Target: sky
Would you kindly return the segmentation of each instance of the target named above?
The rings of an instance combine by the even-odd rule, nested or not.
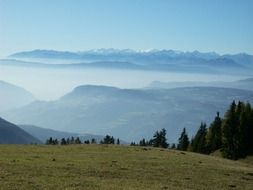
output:
[[[15,52],[36,49],[50,49],[72,51],[81,51],[100,48],[115,48],[124,49],[128,48],[137,50],[156,49],[169,49],[185,51],[192,51],[197,50],[203,52],[207,52],[214,51],[221,54],[242,52],[253,54],[253,0],[0,0],[0,57],[5,57]]]

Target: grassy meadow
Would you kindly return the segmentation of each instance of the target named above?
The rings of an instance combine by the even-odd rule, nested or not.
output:
[[[234,161],[223,159],[218,157],[202,155],[193,153],[153,148],[133,147],[110,145],[79,145],[57,146],[35,145],[0,145],[0,189],[22,189],[26,190],[31,189],[83,189],[92,190],[97,189],[114,190],[130,190],[134,189],[138,190],[157,189],[208,189],[212,190],[217,189],[253,189],[253,165],[249,162]]]

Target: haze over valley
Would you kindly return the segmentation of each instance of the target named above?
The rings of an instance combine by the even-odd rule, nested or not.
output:
[[[234,189],[253,190],[253,10],[253,0],[247,0],[144,0],[4,0],[0,0],[0,189],[9,190],[17,189],[26,190],[34,189],[141,190],[177,190],[181,189],[198,190]]]
[[[253,76],[251,71],[253,67],[253,56],[247,54],[221,55],[215,53],[183,52],[168,50],[136,51],[132,50],[102,49],[75,53],[50,50],[38,50],[16,53],[0,60],[0,73],[1,79],[10,83],[0,82],[0,88],[7,93],[16,95],[14,96],[2,94],[1,102],[1,116],[8,120],[17,124],[31,125],[78,134],[88,134],[101,135],[110,134],[118,137],[128,142],[137,141],[142,138],[149,138],[155,130],[164,128],[170,131],[169,142],[176,142],[182,128],[187,127],[190,136],[195,133],[201,121],[211,122],[217,111],[223,115],[230,103],[234,100],[253,102]],[[17,106],[6,104],[7,98]],[[13,85],[20,86],[15,89]]]
[[[217,87],[219,82],[233,82],[237,80],[246,79],[252,76],[251,70],[253,67],[253,59],[251,55],[244,54],[230,55],[219,55],[215,53],[185,52],[181,52],[169,50],[137,51],[129,50],[104,49],[98,50],[86,51],[82,53],[66,52],[62,52],[50,50],[39,50],[16,53],[11,55],[5,59],[0,59],[0,72],[1,78],[7,82],[13,83],[26,89],[33,93],[37,99],[44,100],[54,100],[73,90],[77,86],[87,84],[113,86],[121,88],[145,88],[155,81],[166,82],[217,82]]]

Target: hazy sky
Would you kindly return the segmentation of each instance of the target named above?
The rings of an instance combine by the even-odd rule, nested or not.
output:
[[[219,53],[230,53],[245,52],[253,54],[253,0],[0,0],[0,58],[17,51],[37,49],[51,49],[77,51],[86,50],[96,48],[106,48],[157,49],[172,49],[186,51],[192,51],[197,50],[205,52],[210,51],[215,51]]]

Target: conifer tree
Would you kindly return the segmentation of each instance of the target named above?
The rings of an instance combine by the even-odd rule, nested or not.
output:
[[[62,138],[61,141],[61,145],[66,145],[67,144],[65,138]]]
[[[58,145],[59,143],[57,137],[53,142],[54,145]]]
[[[209,153],[219,149],[221,148],[222,141],[221,137],[222,138],[221,134],[222,120],[219,115],[219,112],[217,112],[217,114],[214,120],[210,125],[209,130],[208,128],[207,139],[207,150]]]
[[[245,134],[246,143],[245,141],[246,146],[246,150],[247,154],[253,154],[253,110],[250,104],[246,102],[245,109],[247,120],[246,135]]]
[[[193,152],[203,153],[205,154],[207,153],[206,142],[206,135],[207,133],[206,124],[202,122],[199,129],[198,130],[195,136],[192,141],[191,148]]]
[[[238,110],[235,108],[237,107],[235,101],[233,101],[228,111],[226,112],[224,120],[222,127],[222,153],[223,157],[231,159],[237,159],[237,153],[236,155],[237,145],[237,139],[236,134],[238,126],[238,116],[237,118]]]
[[[70,144],[75,144],[75,140],[73,136],[72,135],[70,142]]]
[[[176,149],[176,144],[174,142],[171,146],[171,149]]]
[[[103,140],[100,141],[101,144],[115,144],[115,140],[113,136],[106,135]]]
[[[91,144],[96,144],[97,143],[95,138],[92,138],[91,140]]]
[[[153,139],[150,140],[152,141],[150,141],[153,146],[155,147],[168,148],[168,145],[166,137],[166,131],[164,128],[160,131],[156,131],[154,135],[153,134]]]
[[[75,144],[82,144],[82,143],[79,137],[78,136],[75,140]]]
[[[68,138],[67,137],[66,144],[70,144],[70,139]]]
[[[145,138],[144,137],[141,141],[140,139],[139,145],[142,146],[147,146]]]
[[[253,147],[250,145],[252,145],[250,141],[252,140],[253,134],[251,128],[252,130],[253,122],[251,115],[252,111],[251,107],[249,103],[246,104],[242,103],[242,109],[240,114],[239,123],[239,131],[237,137],[238,135],[239,141],[238,139],[239,144],[238,151],[238,157],[240,157],[241,158],[246,156],[246,155],[251,153],[250,149],[252,149]]]
[[[48,145],[52,145],[53,144],[53,140],[51,136],[50,138],[46,140],[46,144]]]
[[[186,130],[184,127],[183,130],[179,139],[177,140],[179,141],[177,149],[180,150],[186,151],[189,145],[189,140],[188,136],[186,132]]]

